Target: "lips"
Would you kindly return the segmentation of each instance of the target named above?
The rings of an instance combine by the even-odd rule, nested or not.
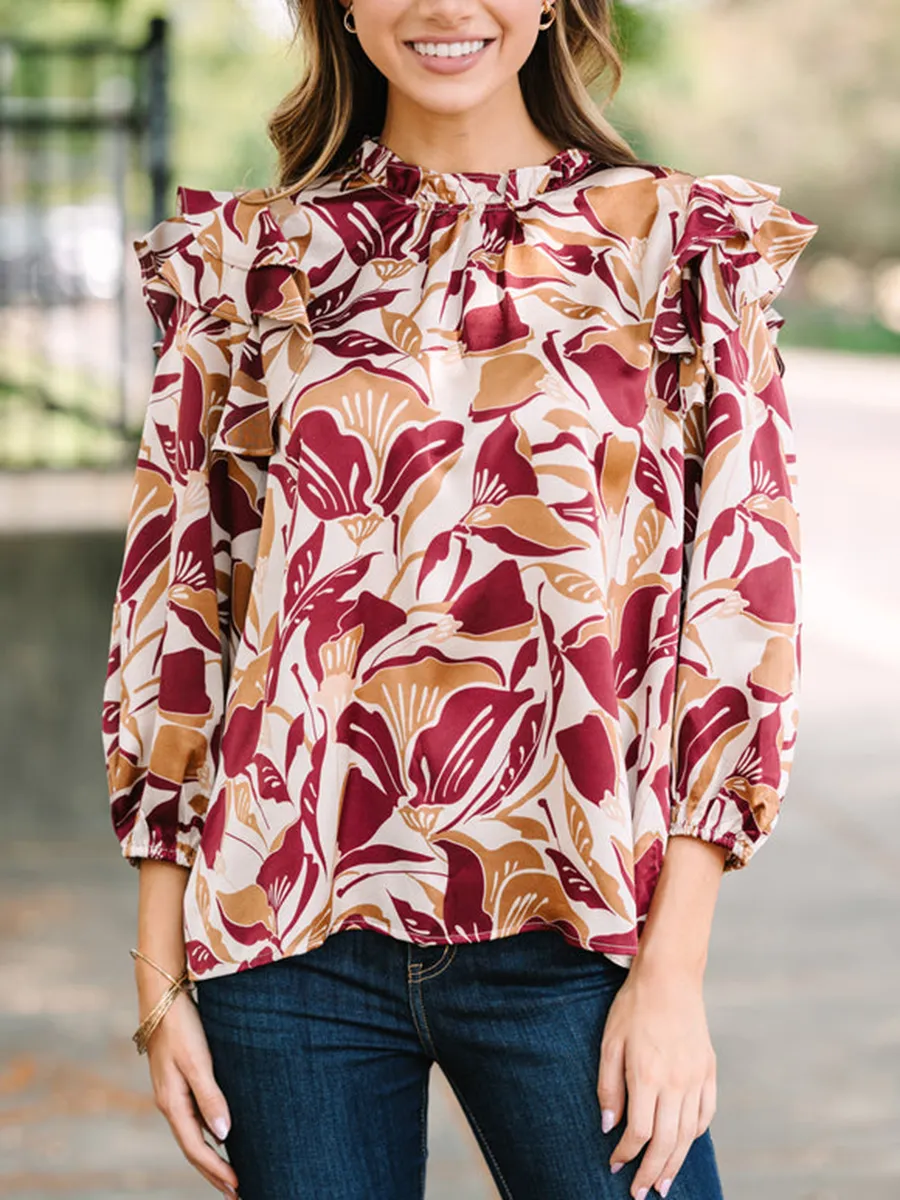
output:
[[[405,42],[406,47],[415,58],[417,66],[428,73],[439,76],[452,76],[466,73],[476,68],[488,52],[495,39],[445,39]]]

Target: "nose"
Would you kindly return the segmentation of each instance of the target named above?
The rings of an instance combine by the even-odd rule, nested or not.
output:
[[[470,0],[420,0],[417,6],[420,17],[453,27],[473,18],[476,14],[478,6]]]

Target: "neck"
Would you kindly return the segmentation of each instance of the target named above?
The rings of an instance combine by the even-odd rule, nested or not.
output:
[[[421,108],[414,102],[389,90],[385,122],[379,138],[382,142],[406,161],[436,172],[493,173],[543,163],[561,149],[539,132],[528,113],[516,79],[507,92],[498,94],[476,111],[443,114]]]

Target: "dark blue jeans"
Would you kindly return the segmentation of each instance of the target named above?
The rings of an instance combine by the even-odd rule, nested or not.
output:
[[[625,1127],[602,1133],[597,1084],[601,1040],[608,1008],[628,972],[600,954],[570,945],[554,929],[531,931],[483,942],[427,946],[411,944],[373,930],[350,929],[333,933],[316,949],[227,976],[197,981],[197,999],[218,1082],[230,1106],[232,1126],[225,1148],[238,1177],[240,1200],[421,1200],[424,1190],[429,1070],[437,1061],[457,1096],[504,1200],[626,1200],[641,1154],[613,1176],[607,1162]],[[693,1145],[669,1192],[669,1200],[722,1200],[712,1138],[707,1130]]]

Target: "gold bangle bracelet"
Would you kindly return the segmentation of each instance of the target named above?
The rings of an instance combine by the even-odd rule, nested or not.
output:
[[[170,981],[170,985],[157,1003],[140,1024],[132,1037],[139,1054],[145,1054],[151,1036],[181,991],[191,992],[192,984],[186,966],[177,979],[139,950],[132,948],[131,953],[132,958],[139,958],[149,963]]]
[[[140,959],[152,966],[169,980],[173,985],[178,981],[161,966],[142,952],[135,948],[131,948],[130,953],[133,959]],[[178,978],[183,978],[186,974],[186,967],[182,969],[182,975]]]
[[[145,1054],[150,1037],[180,993],[183,989],[181,985],[173,986],[169,987],[160,1000],[142,1022],[132,1036],[139,1053]]]

